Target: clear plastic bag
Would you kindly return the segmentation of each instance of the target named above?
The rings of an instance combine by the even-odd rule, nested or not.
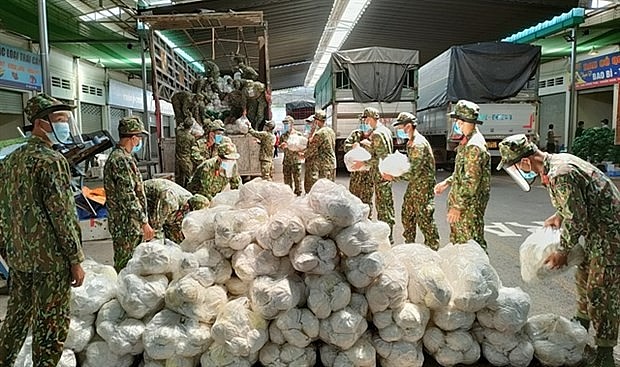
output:
[[[525,327],[525,330],[531,340],[534,347],[536,357],[543,365],[550,366],[567,366],[575,365],[583,359],[583,353],[588,340],[588,333],[586,329],[577,322],[573,322],[561,316],[553,314],[543,314],[530,317]]]
[[[112,266],[100,264],[92,260],[85,260],[82,264],[85,274],[85,278],[81,287],[71,288],[71,313],[78,316],[85,315],[94,314],[107,302],[114,298],[117,292],[117,275],[115,270]]]
[[[287,146],[287,150],[288,149],[295,152],[299,152],[305,150],[307,147],[308,139],[302,135],[300,134],[291,134],[288,138],[286,142]]]
[[[384,159],[380,159],[379,164],[379,171],[383,174],[387,174],[392,176],[397,177],[401,176],[406,173],[410,170],[410,163],[407,156],[397,151],[391,154],[390,154]]]
[[[573,266],[578,265],[584,260],[584,251],[582,245],[577,245],[569,252],[568,259],[568,265],[560,269],[551,269],[544,263],[546,259],[550,254],[559,249],[560,245],[561,230],[544,227],[538,229],[533,233],[527,237],[520,247],[520,253],[521,273],[522,277],[525,282],[534,282],[561,274],[568,270]]]
[[[357,163],[362,162],[366,162],[371,159],[371,154],[367,150],[362,147],[357,147],[352,149],[344,155],[344,162],[346,167],[349,172],[362,171],[367,171],[371,168],[367,163],[358,168],[354,167]]]
[[[327,179],[319,179],[313,186],[308,195],[308,200],[310,205],[316,213],[323,215],[331,221],[337,227],[347,227],[368,217],[370,208],[357,197],[349,192],[349,190],[344,186]]]

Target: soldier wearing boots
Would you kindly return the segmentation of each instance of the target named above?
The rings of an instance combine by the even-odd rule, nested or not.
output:
[[[403,236],[406,242],[411,243],[415,242],[416,234],[416,226],[419,226],[423,234],[427,246],[434,250],[439,249],[439,234],[434,218],[434,194],[433,189],[435,185],[435,161],[430,144],[424,136],[416,130],[418,118],[410,113],[405,112],[399,114],[393,125],[397,129],[397,136],[407,139],[407,154],[411,166],[409,172],[398,178],[409,181],[404,197],[402,208],[402,222],[404,231]],[[392,179],[387,174],[383,178]]]
[[[567,265],[567,255],[573,247],[578,245],[580,235],[585,237],[584,245],[585,255],[584,261],[579,265],[575,274],[578,298],[576,318],[587,330],[592,323],[596,336],[595,341],[597,346],[596,357],[586,362],[587,366],[614,367],[613,349],[618,339],[618,328],[620,320],[620,221],[620,192],[612,180],[590,163],[570,154],[552,154],[540,151],[524,134],[510,136],[499,143],[499,148],[502,159],[497,169],[504,169],[526,192],[538,176],[548,191],[556,213],[545,221],[545,225],[561,229],[560,250],[550,254],[544,263],[551,268],[560,268]]]
[[[295,129],[294,124],[294,120],[291,116],[287,116],[283,121],[284,127],[284,132],[281,138],[281,142],[280,146],[283,150],[284,154],[283,161],[283,167],[284,183],[291,187],[296,195],[301,195],[301,164],[299,152],[289,150],[288,148],[287,141],[291,135],[302,135],[297,131]]]
[[[465,243],[469,240],[474,240],[486,251],[487,246],[484,236],[484,217],[490,193],[491,159],[484,138],[475,125],[483,123],[478,119],[479,113],[479,106],[471,101],[459,100],[450,116],[455,119],[455,129],[462,138],[456,154],[454,171],[452,175],[435,186],[435,193],[440,194],[450,186],[447,220],[450,225],[450,242],[457,244]]]

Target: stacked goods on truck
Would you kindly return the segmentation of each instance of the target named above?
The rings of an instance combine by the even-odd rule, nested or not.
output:
[[[498,143],[507,136],[522,133],[530,136],[535,134],[538,121],[539,98],[538,93],[538,74],[541,55],[541,50],[539,46],[498,42],[489,42],[466,45],[453,46],[420,68],[419,73],[419,97],[417,105],[418,129],[431,143],[437,164],[449,166],[453,163],[459,136],[453,136],[453,120],[448,115],[457,101],[464,98],[480,105],[480,120],[485,123],[477,126],[485,138],[489,149],[494,160],[499,160]]]
[[[327,115],[327,125],[332,127],[336,134],[336,154],[339,167],[344,165],[344,142],[351,132],[359,127],[359,118],[365,107],[373,107],[380,111],[381,121],[389,127],[392,120],[396,118],[399,112],[412,112],[416,110],[417,90],[417,77],[419,61],[419,52],[415,50],[378,47],[371,47],[358,49],[334,52],[324,72],[315,86],[315,98],[317,107],[325,110]]]
[[[204,61],[205,73],[193,83],[191,92],[187,91],[176,92],[171,99],[175,115],[175,121],[178,127],[189,118],[193,118],[207,132],[211,121],[218,119],[223,121],[226,133],[232,140],[241,156],[237,163],[240,176],[247,178],[260,176],[260,164],[258,160],[259,144],[248,132],[247,121],[255,130],[261,130],[271,115],[269,102],[270,98],[269,81],[248,64],[244,57],[237,55],[233,58],[233,65],[232,75],[221,75],[219,67],[214,61]]]

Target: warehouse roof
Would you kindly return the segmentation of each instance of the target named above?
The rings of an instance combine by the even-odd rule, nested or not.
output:
[[[202,14],[206,18],[213,12],[235,14],[245,12],[262,12],[262,19],[268,30],[268,48],[272,89],[278,89],[299,86],[303,84],[333,6],[334,0],[209,0],[199,1],[177,0],[174,5],[153,7],[154,0],[139,0],[146,8],[140,12],[135,10],[136,0],[48,0],[48,25],[50,45],[58,47],[88,60],[100,60],[107,68],[136,73],[140,67],[140,53],[137,40],[136,17],[192,13],[199,23]],[[452,45],[497,40],[578,6],[579,0],[442,0],[426,1],[404,0],[373,0],[368,6],[341,49],[348,49],[377,46],[420,50],[421,65]],[[215,58],[220,68],[226,70],[231,66],[230,54],[247,52],[251,65],[258,62],[257,48],[252,45],[263,26],[255,26],[250,23],[241,29],[233,26],[221,26],[214,30],[195,27],[197,23],[181,23],[184,29],[162,30],[163,34],[177,44],[191,57],[197,60]],[[0,3],[0,28],[27,36],[36,42],[39,38],[37,15],[37,0],[5,0]],[[95,12],[108,8],[110,14],[106,18]]]

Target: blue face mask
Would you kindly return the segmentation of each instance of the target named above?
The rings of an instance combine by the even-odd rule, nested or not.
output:
[[[463,135],[462,131],[461,131],[460,127],[457,122],[454,122],[453,125],[453,131],[454,135]]]
[[[284,124],[283,127],[283,132],[285,133],[289,131],[289,126],[288,124]]]
[[[47,132],[47,135],[50,141],[54,144],[65,144],[71,142],[71,134],[70,127],[68,122],[55,122],[50,124],[54,132]]]
[[[360,124],[360,130],[365,133],[371,130],[370,125],[366,124],[367,123],[364,123]]]
[[[525,172],[522,170],[518,168],[519,173],[521,174],[528,184],[532,184],[537,176],[538,176],[537,173],[533,172],[534,171]]]
[[[409,137],[407,133],[402,129],[397,129],[396,132],[397,138],[404,139],[408,139]]]
[[[143,141],[141,139],[139,143],[137,146],[136,146],[132,148],[132,153],[136,154],[137,153],[140,151],[143,145]]]
[[[223,136],[221,135],[216,135],[215,134],[214,139],[215,144],[220,144],[222,142],[223,138]]]

